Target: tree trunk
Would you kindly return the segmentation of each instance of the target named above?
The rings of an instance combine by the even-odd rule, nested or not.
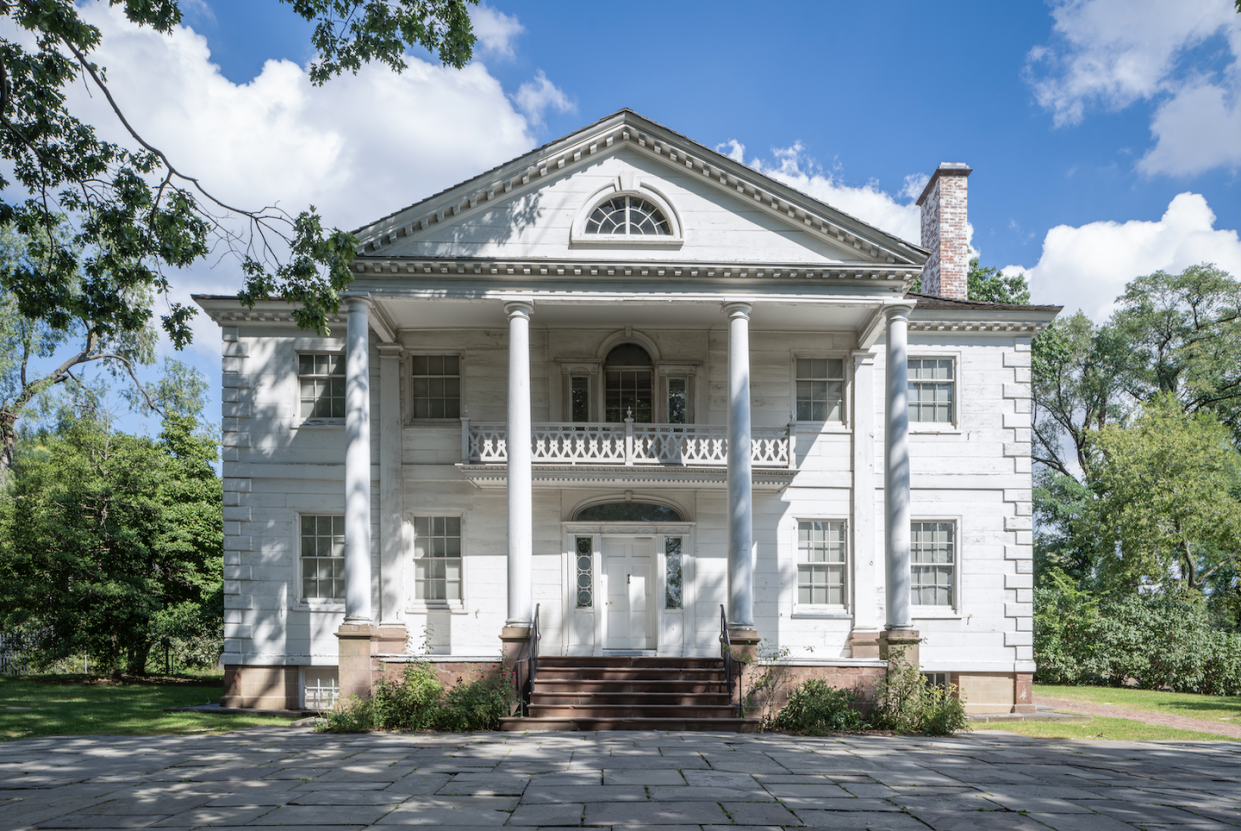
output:
[[[15,416],[8,410],[0,411],[0,489],[7,485],[10,471],[13,463],[15,442],[16,442]]]

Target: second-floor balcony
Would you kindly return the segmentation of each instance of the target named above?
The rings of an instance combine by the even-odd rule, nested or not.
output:
[[[727,468],[727,447],[726,426],[720,425],[635,423],[627,419],[624,423],[536,423],[532,425],[532,462],[537,465],[646,466]],[[507,424],[501,423],[462,421],[462,455],[464,464],[507,464]],[[795,469],[795,425],[752,430],[751,456],[753,468]]]

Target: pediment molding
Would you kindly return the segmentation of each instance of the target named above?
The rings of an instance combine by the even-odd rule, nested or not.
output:
[[[756,208],[836,245],[850,247],[873,264],[922,266],[926,253],[897,238],[630,111],[623,111],[358,230],[359,255],[375,255],[398,241],[490,205],[496,199],[519,195],[539,186],[550,177],[578,169],[626,146],[660,163],[698,173],[715,188],[752,200]]]

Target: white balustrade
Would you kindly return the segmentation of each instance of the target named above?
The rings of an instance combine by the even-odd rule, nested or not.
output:
[[[628,421],[621,423],[536,423],[532,425],[532,461],[537,464],[646,465],[727,466],[727,428],[722,425],[636,424]],[[463,440],[468,436],[468,463],[507,463],[507,425],[501,422],[483,423],[463,420]],[[754,466],[772,468],[793,468],[791,430],[787,428],[758,428],[752,431],[752,462]]]

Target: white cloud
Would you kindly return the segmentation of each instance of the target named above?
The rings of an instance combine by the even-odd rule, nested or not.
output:
[[[1189,266],[1203,262],[1213,263],[1237,277],[1241,277],[1241,241],[1236,230],[1214,229],[1215,217],[1203,195],[1187,192],[1176,195],[1159,221],[1096,222],[1077,227],[1061,225],[1051,229],[1045,237],[1040,260],[1035,267],[1007,266],[1005,272],[1027,271],[1034,302],[1064,305],[1068,313],[1080,309],[1095,320],[1104,320],[1113,310],[1115,298],[1123,293],[1124,285],[1133,278],[1160,270],[1176,273]]]
[[[201,178],[206,187],[225,202],[252,209],[277,203],[292,213],[316,204],[327,225],[353,229],[525,152],[536,144],[531,120],[517,111],[497,80],[477,62],[457,71],[407,57],[408,69],[399,75],[373,64],[314,88],[304,68],[288,61],[269,61],[249,84],[233,84],[212,64],[206,40],[183,26],[166,36],[126,23],[120,8],[81,6],[80,13],[102,30],[102,45],[95,58],[107,69],[110,86],[131,123],[145,138],[168,153],[181,172]],[[226,257],[212,270],[206,262],[174,277],[176,300],[186,303],[190,292],[233,293],[241,286],[241,276],[235,261]],[[71,106],[107,138],[133,145],[99,94],[89,98],[80,84],[70,94]],[[199,315],[195,343],[218,355],[219,331]]]
[[[525,30],[515,15],[507,15],[486,5],[481,5],[473,9],[470,16],[473,30],[483,53],[497,57],[508,58],[514,57],[513,40]]]
[[[1241,162],[1241,19],[1230,0],[1061,0],[1053,10],[1055,45],[1035,47],[1029,54],[1025,71],[1040,104],[1052,112],[1056,126],[1080,123],[1091,108],[1117,111],[1141,100],[1159,102],[1150,128],[1157,143],[1138,164],[1144,174],[1192,175],[1217,167],[1237,167]],[[1227,44],[1227,66],[1217,71],[1210,63],[1219,56],[1193,51],[1217,35]]]
[[[734,139],[717,146],[716,150],[770,177],[913,244],[920,243],[920,209],[913,203],[930,177],[924,174],[912,174],[906,177],[898,195],[910,200],[902,204],[891,194],[880,189],[875,181],[857,187],[844,184],[832,172],[826,172],[811,158],[806,155],[804,146],[798,141],[789,147],[772,149],[773,160],[767,161],[757,158],[745,161],[745,147]]]
[[[516,106],[535,125],[542,125],[544,113],[550,108],[562,113],[576,111],[576,106],[568,97],[547,78],[543,71],[539,70],[534,79],[521,85],[515,97]]]

